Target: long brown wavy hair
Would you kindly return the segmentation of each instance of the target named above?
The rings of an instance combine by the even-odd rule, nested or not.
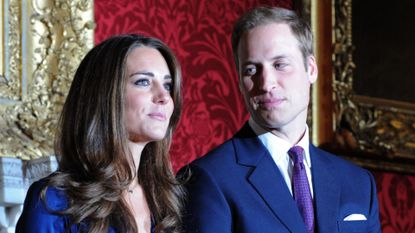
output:
[[[143,188],[155,225],[156,232],[180,232],[182,200],[183,192],[181,187],[175,179],[172,170],[168,152],[170,147],[173,130],[178,123],[182,107],[181,86],[181,72],[179,64],[171,49],[158,39],[138,35],[131,34],[111,37],[93,48],[82,61],[76,72],[68,95],[62,111],[55,146],[55,150],[58,158],[59,168],[48,180],[47,185],[55,187],[64,191],[68,199],[68,208],[57,213],[70,216],[73,224],[86,223],[89,233],[107,232],[110,226],[121,232],[137,232],[137,226],[134,217],[123,198],[123,193],[136,178]],[[147,143],[142,153],[139,168],[131,167],[132,156],[128,149],[128,135],[124,122],[124,106],[126,79],[126,60],[133,48],[144,46],[156,49],[160,52],[166,61],[172,77],[173,87],[171,93],[174,104],[174,109],[164,140]],[[45,194],[47,187],[42,191],[42,197],[45,203]]]

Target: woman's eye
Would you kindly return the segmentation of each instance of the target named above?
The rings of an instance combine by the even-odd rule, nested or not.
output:
[[[165,83],[164,86],[165,89],[170,92],[172,91],[173,87],[172,83]]]
[[[138,86],[149,86],[150,84],[150,80],[148,79],[139,79],[135,81],[134,84]]]

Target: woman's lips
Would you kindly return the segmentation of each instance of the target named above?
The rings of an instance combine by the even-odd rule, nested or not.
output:
[[[163,121],[167,120],[167,118],[165,114],[160,112],[153,112],[147,115],[149,116],[149,117],[156,120]]]

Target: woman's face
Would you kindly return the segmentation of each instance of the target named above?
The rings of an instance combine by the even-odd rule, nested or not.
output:
[[[125,107],[125,123],[129,136],[129,140],[133,142],[140,142],[144,143],[161,140],[165,137],[171,116],[174,109],[174,104],[171,96],[172,86],[172,78],[167,63],[159,51],[153,48],[147,47],[137,47],[131,51],[127,58],[126,70]]]

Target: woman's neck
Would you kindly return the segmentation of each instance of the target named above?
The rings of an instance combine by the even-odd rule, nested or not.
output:
[[[132,164],[133,167],[138,168],[140,164],[140,161],[143,150],[146,144],[147,143],[138,143],[129,141],[128,144],[129,152],[131,153],[133,160],[132,162],[135,164]]]
[[[143,188],[139,183],[136,178],[131,184],[124,196],[136,221],[137,226],[140,232],[150,232],[151,224],[151,212],[149,209]],[[133,159],[131,166],[136,170],[139,168],[141,156],[146,143],[136,143],[130,141],[128,144],[129,150]]]

